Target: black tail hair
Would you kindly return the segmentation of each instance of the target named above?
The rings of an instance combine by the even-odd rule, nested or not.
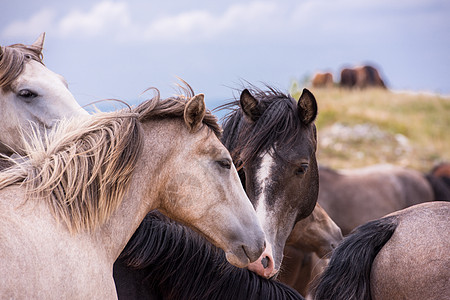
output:
[[[373,261],[380,250],[391,237],[397,226],[397,218],[393,216],[372,221],[358,227],[348,236],[346,237],[334,251],[331,257],[329,265],[321,276],[315,283],[313,289],[314,299],[323,300],[367,300],[371,299],[370,290],[370,274]]]
[[[215,247],[204,238],[190,229],[160,214],[150,213],[146,217],[125,248],[114,267],[114,277],[119,298],[131,299],[130,295],[135,295],[135,299],[248,299],[252,300],[261,299],[304,299],[297,291],[277,281],[265,279],[246,269],[241,269],[233,266],[226,261],[224,253],[221,249]],[[120,283],[128,280],[126,284]]]
[[[434,199],[432,200],[443,201],[450,201],[450,177],[442,176],[438,177],[431,174],[426,174],[425,177],[430,184],[433,190],[434,194]]]

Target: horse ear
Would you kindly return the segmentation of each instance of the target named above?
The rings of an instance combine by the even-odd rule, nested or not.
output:
[[[260,116],[259,110],[258,107],[259,101],[251,95],[251,93],[247,90],[249,89],[244,89],[241,94],[240,97],[240,105],[245,116],[247,116],[251,121],[255,122]]]
[[[45,32],[41,33],[34,43],[31,45],[37,48],[38,50],[39,48],[40,53],[42,53],[45,37]]]
[[[202,123],[204,117],[206,113],[206,106],[204,100],[204,94],[198,94],[191,98],[187,103],[184,110],[184,119],[191,132],[197,131],[200,127]]]
[[[315,119],[317,115],[318,111],[317,104],[316,100],[314,96],[309,90],[305,88],[302,93],[298,101],[297,107],[301,121],[306,125],[312,123]]]

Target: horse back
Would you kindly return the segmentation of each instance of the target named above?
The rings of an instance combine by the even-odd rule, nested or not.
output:
[[[313,291],[315,299],[341,300],[342,299],[350,300],[365,299],[370,299],[370,272],[372,264],[379,251],[391,237],[397,226],[397,218],[393,216],[372,221],[358,227],[348,236],[347,236],[335,250],[332,255],[328,266],[314,285]]]
[[[373,262],[371,274],[371,289],[372,299],[443,299],[450,294],[450,259],[448,253],[450,246],[450,203],[444,202],[430,202],[412,207],[393,214],[397,217],[399,224],[391,238],[380,251]]]

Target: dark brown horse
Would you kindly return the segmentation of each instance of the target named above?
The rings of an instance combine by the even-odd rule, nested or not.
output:
[[[234,108],[233,112],[227,116],[223,125],[224,130],[222,141],[232,155],[233,161],[238,169],[245,189],[258,215],[265,232],[268,244],[266,249],[272,250],[273,258],[269,255],[263,254],[261,262],[255,262],[248,268],[266,277],[272,277],[278,272],[282,259],[284,246],[289,235],[296,222],[308,216],[313,210],[317,200],[318,186],[318,172],[315,154],[317,142],[316,129],[314,123],[317,113],[317,104],[313,95],[305,88],[297,103],[293,98],[270,87],[265,91],[253,87],[252,91],[245,90],[241,93],[240,100],[224,107]]]
[[[439,164],[435,166],[434,166],[430,173],[430,174],[434,176],[443,178],[445,177],[450,178],[450,163],[448,162],[443,162]]]
[[[434,200],[441,200],[450,201],[450,163],[443,162],[433,167],[431,171],[424,176],[428,181],[432,187],[434,192]]]
[[[375,87],[386,88],[384,81],[381,78],[377,69],[372,66],[365,65],[367,66],[356,67],[354,68],[346,68],[342,69],[341,73],[340,86],[347,88],[361,88]]]
[[[315,294],[315,299],[343,300],[364,299],[370,300],[387,299],[395,300],[436,299],[448,299],[450,292],[450,257],[448,253],[450,246],[450,203],[446,202],[435,201],[421,204],[393,213],[381,219],[372,221],[359,227],[341,243],[332,255],[329,265],[319,280]]]
[[[435,192],[429,182],[422,173],[411,169],[390,165],[374,165],[374,166],[346,171],[336,171],[323,166],[319,168],[320,183],[319,194],[319,202],[322,206],[341,229],[345,236],[356,227],[370,221],[381,217],[387,214],[419,203],[436,200],[434,196]]]

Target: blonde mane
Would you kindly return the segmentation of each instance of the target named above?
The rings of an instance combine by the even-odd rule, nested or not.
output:
[[[85,118],[61,121],[56,129],[42,136],[36,130],[29,140],[25,138],[27,159],[15,162],[13,166],[0,173],[0,190],[12,184],[22,183],[26,189],[27,200],[46,201],[56,218],[66,224],[70,232],[74,233],[84,230],[92,230],[106,221],[120,204],[129,186],[131,176],[141,152],[143,143],[140,123],[156,118],[183,118],[187,97],[178,97],[160,100],[159,91],[157,96],[143,103],[131,111],[127,109],[109,113],[99,113]],[[203,122],[217,134],[221,131],[215,117],[208,111]]]
[[[0,86],[5,92],[11,88],[11,83],[22,73],[25,63],[31,60],[33,60],[43,64],[42,57],[41,48],[31,45],[16,44],[8,46],[0,47]]]

